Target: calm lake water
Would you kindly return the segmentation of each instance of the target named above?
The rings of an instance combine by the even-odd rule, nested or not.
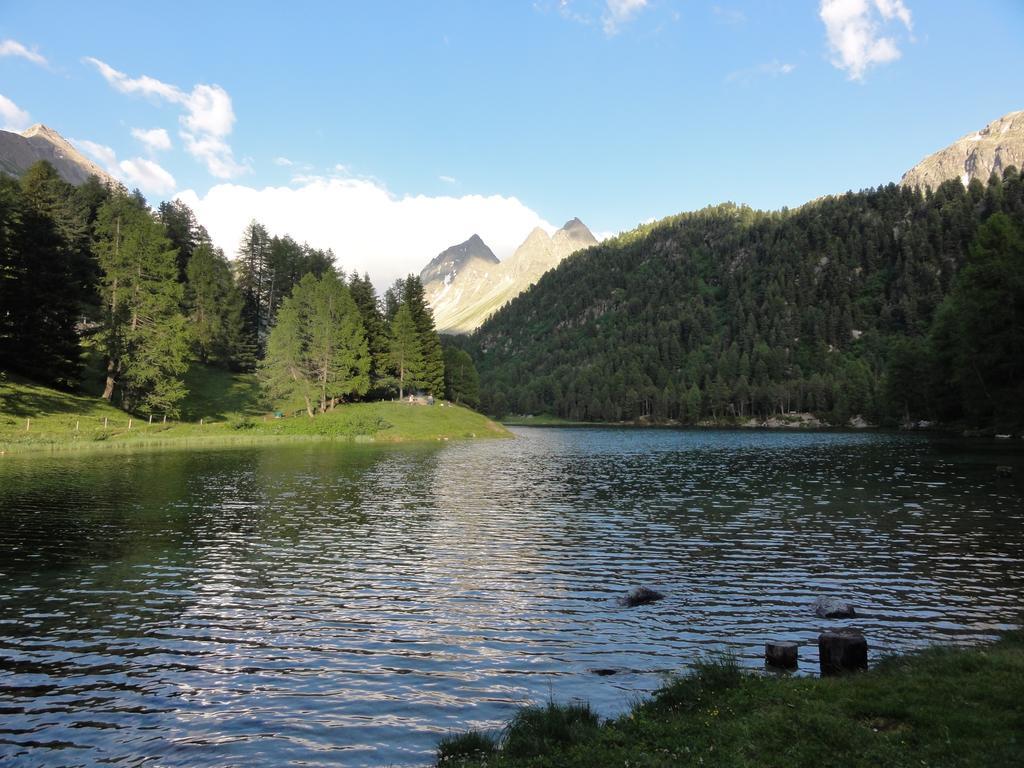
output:
[[[386,449],[315,444],[213,451],[0,458],[0,764],[59,766],[112,762],[166,766],[277,765],[397,765],[429,763],[438,738],[450,730],[499,725],[522,703],[580,697],[610,716],[703,653],[730,648],[751,668],[759,668],[765,639],[799,639],[802,672],[816,670],[816,634],[826,626],[856,625],[868,635],[872,656],[933,643],[976,643],[1020,622],[1024,605],[1024,460],[1017,443],[964,443],[909,435],[532,428],[516,430],[520,439]],[[818,594],[849,597],[862,613],[855,621],[818,620],[808,606]],[[625,609],[617,599],[640,583],[662,590],[668,598],[654,605]],[[997,478],[996,464],[1015,465],[1014,478]]]

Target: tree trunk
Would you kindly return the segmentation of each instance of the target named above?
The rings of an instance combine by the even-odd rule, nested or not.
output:
[[[304,395],[304,398],[308,415],[310,418],[314,418],[315,415],[312,406],[312,404],[308,396],[309,395]]]
[[[106,401],[111,402],[116,382],[115,376],[117,367],[114,359],[109,359],[107,366],[107,373],[105,387],[102,396]]]

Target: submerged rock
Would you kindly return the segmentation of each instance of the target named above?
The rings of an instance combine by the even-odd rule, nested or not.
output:
[[[825,597],[820,597],[815,600],[814,609],[816,616],[823,618],[852,618],[856,616],[855,608],[852,604],[835,598]]]
[[[655,602],[664,598],[664,594],[647,587],[642,586],[631,589],[629,593],[621,599],[622,604],[627,607],[634,607]]]

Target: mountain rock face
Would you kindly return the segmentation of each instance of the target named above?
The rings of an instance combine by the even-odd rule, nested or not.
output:
[[[420,275],[438,330],[447,333],[469,333],[481,325],[491,314],[531,286],[546,272],[576,251],[597,244],[596,238],[580,220],[574,218],[550,237],[543,229],[535,228],[507,261],[500,262],[477,235],[464,243],[449,248],[430,262]]]
[[[430,283],[440,283],[447,286],[469,269],[477,272],[489,270],[491,266],[499,264],[499,260],[478,235],[474,234],[471,238],[460,244],[452,246],[433,259],[421,273],[421,281],[426,285]]]
[[[904,175],[900,181],[905,186],[935,188],[948,179],[960,179],[965,186],[974,178],[986,183],[993,172],[1002,175],[1003,170],[1011,165],[1021,169],[1024,164],[1024,111],[1014,111],[991,123],[981,130],[963,137],[951,145],[927,157]]]
[[[75,185],[83,184],[92,174],[98,176],[101,181],[108,184],[119,183],[97,165],[85,157],[57,132],[38,123],[22,133],[0,131],[0,172],[18,177],[39,160],[47,160],[65,181]]]

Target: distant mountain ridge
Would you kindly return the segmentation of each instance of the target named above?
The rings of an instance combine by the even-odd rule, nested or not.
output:
[[[1013,111],[994,121],[982,129],[961,138],[949,146],[930,155],[916,165],[902,177],[901,182],[904,186],[936,189],[944,181],[957,178],[966,186],[974,178],[985,184],[993,172],[1001,176],[1006,167],[1015,166],[1019,171],[1024,163],[1024,111]]]
[[[19,177],[40,159],[50,163],[64,180],[75,185],[83,184],[90,176],[95,175],[106,184],[118,184],[116,180],[96,164],[86,158],[68,141],[56,131],[41,124],[36,124],[21,133],[0,131],[0,172]]]
[[[420,274],[428,301],[433,311],[437,330],[448,333],[469,333],[481,325],[491,314],[535,283],[544,273],[560,264],[566,257],[579,250],[597,244],[597,240],[590,231],[578,218],[573,218],[551,236],[542,228],[536,227],[508,259],[501,262],[476,234],[464,243],[453,246],[435,257]]]

